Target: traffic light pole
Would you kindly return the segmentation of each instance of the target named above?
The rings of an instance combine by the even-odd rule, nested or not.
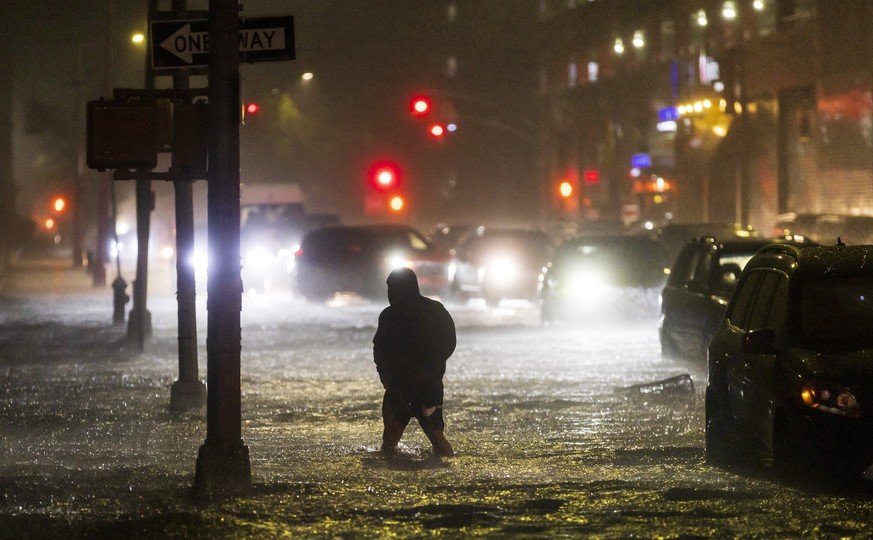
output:
[[[195,479],[195,493],[200,500],[248,493],[251,489],[251,474],[248,448],[241,439],[241,396],[240,375],[242,286],[240,260],[240,192],[239,147],[240,96],[239,77],[239,0],[211,0],[209,6],[209,94],[210,112],[208,217],[210,252],[222,255],[211,259],[207,287],[207,437],[199,451]]]

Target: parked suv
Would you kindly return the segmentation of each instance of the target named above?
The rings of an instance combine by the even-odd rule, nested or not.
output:
[[[706,392],[706,456],[711,463],[738,458],[743,451],[758,450],[763,460],[781,468],[799,464],[855,474],[871,469],[873,462],[873,246],[800,247],[789,245],[772,245],[761,250],[746,265],[722,323],[709,346],[708,381]]]
[[[666,283],[661,294],[661,312],[659,322],[659,336],[663,355],[671,357],[682,357],[705,362],[707,348],[714,333],[723,318],[726,307],[743,268],[757,251],[772,243],[788,243],[803,245],[804,240],[794,240],[730,237],[724,240],[709,236],[695,238],[686,244],[673,263]]]

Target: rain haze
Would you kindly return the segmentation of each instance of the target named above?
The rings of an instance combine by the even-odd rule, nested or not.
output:
[[[798,317],[746,297],[759,294],[793,314],[813,294],[822,301],[817,318],[830,332],[863,332],[866,313],[873,286],[865,245],[873,243],[872,32],[859,22],[873,17],[873,5],[863,0],[646,0],[325,0],[245,1],[238,13],[270,38],[293,15],[292,60],[278,47],[239,63],[239,77],[224,77],[178,38],[235,2],[96,0],[69,2],[7,0],[0,11],[0,312],[0,538],[84,537],[207,538],[549,537],[638,538],[782,537],[866,538],[873,520],[873,370],[867,338],[817,339]],[[376,370],[373,339],[389,301],[386,277],[399,266],[414,270],[422,294],[443,304],[454,321],[458,344],[445,366],[443,416],[453,455],[440,455],[417,421],[410,422],[396,448],[383,448],[383,396],[395,390]],[[89,104],[154,104],[158,130],[116,130],[109,152],[145,147],[157,157],[154,166],[98,166],[105,125],[90,125]],[[795,386],[772,389],[777,375],[810,363],[816,371]],[[209,105],[203,130],[183,124],[193,102]],[[739,379],[732,370],[732,356],[748,359]],[[174,38],[153,39],[151,20]],[[239,176],[224,158],[239,153]],[[748,368],[763,357],[772,370]],[[764,274],[786,280],[768,286]]]

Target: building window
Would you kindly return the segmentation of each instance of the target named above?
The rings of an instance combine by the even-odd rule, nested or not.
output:
[[[775,34],[776,30],[776,0],[754,0],[752,4],[756,19],[757,34],[760,36],[766,36]]]
[[[594,61],[589,61],[587,67],[588,81],[593,83],[597,81],[599,76],[599,64]]]
[[[676,34],[675,23],[671,20],[661,22],[660,27],[660,59],[663,61],[668,60],[677,55],[676,44]]]
[[[448,3],[446,10],[446,14],[447,22],[452,23],[456,22],[457,16],[457,4],[453,1]]]
[[[706,49],[706,41],[707,27],[709,23],[705,10],[701,9],[691,14],[689,23],[690,29],[690,49],[689,53],[696,55]]]
[[[575,88],[578,84],[578,67],[576,62],[572,61],[568,63],[567,70],[567,84],[568,88]]]
[[[458,62],[456,57],[452,56],[447,59],[446,66],[446,76],[449,78],[454,78],[457,74],[458,66]]]

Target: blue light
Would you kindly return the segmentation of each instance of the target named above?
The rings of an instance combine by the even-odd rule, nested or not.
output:
[[[679,119],[679,113],[677,107],[665,107],[658,110],[658,116],[659,120],[663,122],[668,121],[674,121]]]
[[[631,166],[637,168],[641,169],[651,167],[651,157],[647,154],[637,154],[631,157]]]

